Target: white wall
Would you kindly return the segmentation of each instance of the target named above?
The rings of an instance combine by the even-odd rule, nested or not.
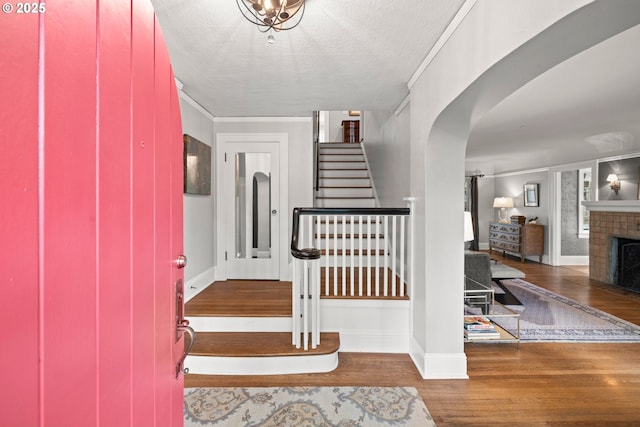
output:
[[[411,195],[417,197],[415,216],[416,266],[414,285],[414,308],[411,356],[425,378],[466,378],[466,366],[462,336],[463,290],[463,215],[464,157],[469,131],[481,116],[513,92],[543,72],[581,51],[637,23],[637,5],[632,2],[617,3],[613,9],[610,2],[581,0],[521,2],[494,0],[489,2],[467,2],[454,21],[458,26],[437,54],[429,54],[424,65],[409,83],[411,108],[410,119],[411,134],[410,179]]]
[[[215,238],[214,234],[215,206],[214,190],[215,184],[214,168],[212,166],[212,195],[205,196],[201,195],[184,194],[184,240],[185,254],[187,258],[187,265],[185,269],[185,290],[188,299],[194,295],[191,286],[196,287],[201,290],[213,281],[215,264]],[[183,132],[214,148],[213,122],[212,117],[196,107],[188,99],[186,95],[181,93],[180,98]],[[212,148],[211,165],[215,164],[215,149]]]
[[[548,172],[544,171],[540,172],[532,172],[517,174],[510,174],[507,176],[499,176],[494,179],[494,196],[484,197],[493,200],[493,197],[512,197],[514,201],[514,208],[507,209],[507,216],[516,215],[522,215],[528,218],[538,217],[537,223],[545,226],[545,235],[544,254],[549,256],[550,230],[550,219],[551,193],[548,178]],[[535,183],[539,184],[538,196],[539,202],[539,207],[524,207],[523,185],[531,183]],[[497,209],[493,209],[493,217],[488,221],[493,221],[497,220]],[[487,239],[484,243],[488,244],[488,235]],[[537,257],[532,257],[532,259],[537,259]]]
[[[286,213],[288,227],[281,228],[280,242],[284,249],[282,253],[286,253],[285,262],[288,267],[284,271],[280,270],[280,280],[290,280],[291,276],[290,266],[291,260],[290,251],[288,250],[291,234],[291,215],[294,207],[313,207],[313,150],[312,117],[296,117],[292,118],[215,118],[215,133],[288,133],[288,171],[289,175],[288,186],[288,209]]]
[[[349,116],[348,111],[329,111],[328,114],[328,119],[326,124],[325,122],[325,127],[327,134],[329,138],[327,141],[320,141],[323,142],[343,142],[343,135],[342,120],[353,120],[360,121],[360,116]],[[359,130],[362,132],[362,129]]]
[[[365,111],[366,119],[364,123],[364,147],[369,164],[371,177],[373,179],[379,201],[381,207],[405,207],[406,203],[402,199],[409,196],[409,170],[406,166],[410,160],[410,108],[406,107],[398,116],[389,111]]]

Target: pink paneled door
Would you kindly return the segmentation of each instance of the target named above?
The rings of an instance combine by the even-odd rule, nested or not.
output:
[[[50,0],[38,14],[1,13],[0,101],[0,317],[3,327],[0,361],[5,369],[0,385],[0,426],[183,426],[183,377],[176,375],[176,366],[182,355],[184,338],[176,339],[176,283],[184,278],[176,263],[183,250],[182,221],[182,135],[178,98],[166,46],[149,0],[70,1]]]

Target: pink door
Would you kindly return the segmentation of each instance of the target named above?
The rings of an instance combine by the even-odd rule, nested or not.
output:
[[[176,303],[175,286],[183,277],[175,261],[182,252],[182,134],[178,99],[167,50],[149,0],[74,1],[50,0],[39,14],[0,13],[0,71],[0,290],[0,317],[3,327],[0,361],[4,369],[0,390],[0,426],[182,426],[183,376],[176,377],[176,366],[182,354],[183,338],[176,339],[175,320]]]

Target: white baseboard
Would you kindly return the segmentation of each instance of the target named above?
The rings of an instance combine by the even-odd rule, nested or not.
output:
[[[479,243],[479,250],[489,250],[489,243]]]
[[[229,357],[207,356],[186,356],[185,367],[189,369],[189,374],[220,375],[275,375],[309,373],[320,373],[333,371],[338,365],[338,352],[322,355],[296,356],[266,357]]]
[[[191,299],[215,281],[216,268],[213,267],[200,274],[193,278],[186,281],[184,289],[185,303]]]
[[[468,379],[467,370],[467,361],[465,353],[426,353],[417,341],[412,336],[411,343],[410,356],[423,379]]]
[[[589,256],[560,256],[559,263],[559,265],[579,265],[583,266],[585,265],[589,265]]]

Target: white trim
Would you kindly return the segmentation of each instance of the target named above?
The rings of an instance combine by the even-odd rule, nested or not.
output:
[[[213,119],[214,123],[234,123],[257,122],[308,122],[312,121],[312,117],[303,116],[305,117],[216,117]]]
[[[622,160],[631,158],[640,157],[640,152],[638,153],[628,154],[599,159],[596,161],[599,163],[614,161]]]
[[[414,363],[422,378],[425,378],[425,362],[424,357],[425,351],[415,338],[413,335],[410,339],[409,347],[410,345],[409,355]]]
[[[192,317],[186,316],[190,323],[190,326],[199,332],[291,332],[291,317],[199,317]]]
[[[279,148],[280,200],[278,208],[280,224],[279,280],[290,280],[291,270],[289,266],[288,233],[288,213],[289,195],[288,188],[289,182],[288,133],[216,133],[214,146],[216,150],[216,189],[219,199],[216,208],[217,218],[216,233],[217,231],[216,244],[217,261],[216,280],[227,280],[227,271],[225,258],[226,240],[225,205],[225,201],[220,198],[225,192],[223,191],[224,153],[229,149],[228,145],[238,143],[257,143],[264,142],[277,143]]]
[[[184,298],[185,302],[187,302],[205,289],[215,281],[216,273],[216,269],[217,268],[213,267],[188,280],[185,282],[184,291]]]
[[[424,360],[425,372],[423,376],[424,379],[468,379],[467,370],[467,360],[465,352],[459,353],[428,353],[424,355]]]
[[[618,200],[614,201],[601,201],[583,202],[583,205],[591,211],[608,212],[640,212],[640,200]]]
[[[410,103],[410,94],[407,94],[403,100],[401,102],[396,108],[394,111],[394,115],[399,116]]]
[[[183,91],[182,90],[184,86],[183,82],[182,82],[176,77],[174,77],[175,83],[179,91]]]
[[[407,84],[410,90],[422,74],[437,55],[452,35],[463,21],[467,15],[477,2],[477,0],[467,0],[460,8],[447,27],[419,66],[413,74]]]
[[[362,152],[366,167],[367,171],[367,173],[371,186],[372,192],[373,198],[374,196],[375,205],[376,207],[380,207],[379,199],[377,193],[376,189],[375,182],[372,175],[371,174],[371,170],[366,153],[365,146],[365,144],[361,143],[360,144],[360,148]]]
[[[273,357],[230,357],[208,356],[188,356],[185,361],[185,367],[189,369],[189,374],[220,375],[274,375],[308,373],[321,373],[333,371],[338,365],[338,351],[333,353],[320,355],[287,356]]]
[[[185,92],[181,89],[179,92],[179,97],[195,108],[196,110],[202,114],[208,119],[212,121],[215,121],[215,117],[207,110],[200,104],[192,98]]]
[[[579,265],[583,266],[585,265],[589,265],[589,257],[588,255],[586,256],[560,256],[558,265],[563,266]]]
[[[544,167],[540,168],[524,170],[507,172],[502,173],[498,173],[491,175],[485,175],[485,178],[495,178],[515,176],[528,174],[544,172],[548,172],[550,168],[548,167]]]

